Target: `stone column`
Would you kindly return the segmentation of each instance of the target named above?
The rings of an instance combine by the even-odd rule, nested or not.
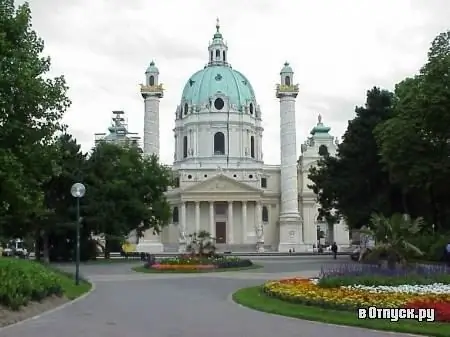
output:
[[[262,220],[262,205],[260,201],[257,201],[256,204],[255,228],[256,238],[256,248],[257,252],[264,252],[264,228]]]
[[[186,223],[186,202],[182,202],[179,208],[181,212],[181,216],[179,220],[179,252],[185,252],[187,243],[186,240],[187,236]]]
[[[228,242],[229,244],[233,244],[234,233],[233,231],[234,227],[233,222],[233,203],[232,201],[228,201]]]
[[[333,239],[336,243],[340,249],[343,248],[347,248],[350,244],[350,237],[349,232],[345,223],[342,219],[341,221],[333,226]]]
[[[195,231],[198,233],[200,230],[200,203],[201,202],[197,201],[195,203]]]
[[[242,243],[244,244],[246,243],[247,235],[247,201],[242,201]]]
[[[215,238],[216,234],[215,232],[214,215],[214,202],[210,201],[209,204],[209,229],[211,236]]]

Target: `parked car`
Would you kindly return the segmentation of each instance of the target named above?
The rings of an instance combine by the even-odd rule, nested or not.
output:
[[[15,239],[10,241],[7,248],[3,249],[2,254],[2,256],[10,257],[14,256],[23,258],[28,257],[29,254],[27,249],[24,247],[24,243],[23,240],[19,239]]]

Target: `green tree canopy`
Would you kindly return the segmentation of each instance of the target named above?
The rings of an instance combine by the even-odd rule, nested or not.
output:
[[[404,190],[416,194],[415,200],[421,194],[420,203],[416,202],[410,209],[420,208],[421,215],[432,214],[427,219],[440,226],[448,222],[450,214],[447,210],[450,199],[447,186],[450,182],[450,127],[450,53],[450,30],[438,35],[432,43],[428,55],[428,60],[415,77],[406,79],[396,86],[395,94],[394,117],[377,126],[375,133],[380,150],[382,162],[386,165],[393,180],[402,184]],[[420,205],[429,206],[428,209]],[[413,202],[410,197],[409,203]]]
[[[55,133],[64,129],[60,119],[71,103],[66,95],[67,87],[63,77],[50,78],[48,74],[50,67],[50,58],[43,56],[44,42],[31,27],[31,14],[27,2],[16,9],[13,0],[0,0],[0,25],[0,187],[0,221],[2,230],[12,235],[20,235],[29,229],[28,225],[37,217],[46,212],[44,197],[43,185],[50,179],[54,172],[54,151]]]
[[[319,215],[322,219],[335,221],[335,216],[344,217],[350,228],[358,228],[368,223],[371,212],[384,212],[391,213],[398,207],[396,195],[398,193],[396,187],[392,185],[387,174],[379,161],[378,148],[373,133],[374,128],[381,122],[386,120],[392,116],[393,93],[375,87],[367,92],[366,106],[355,108],[356,117],[349,123],[342,142],[338,147],[336,158],[326,155],[318,162],[317,166],[310,169],[309,179],[314,183],[310,186],[317,195],[320,204]]]
[[[132,146],[128,147],[119,146],[105,142],[96,146],[88,160],[85,179],[87,192],[83,200],[85,204],[86,224],[95,234],[104,234],[106,239],[106,252],[108,252],[108,242],[112,239],[119,239],[125,237],[131,231],[136,229],[140,233],[145,230],[152,229],[158,233],[169,221],[171,214],[170,206],[166,199],[165,193],[172,180],[172,175],[170,171],[158,163],[157,157],[145,158],[137,148]]]

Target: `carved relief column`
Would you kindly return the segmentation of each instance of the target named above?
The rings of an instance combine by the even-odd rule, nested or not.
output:
[[[233,244],[233,236],[234,238],[233,227],[233,203],[232,201],[228,201],[228,241],[229,244]]]
[[[215,232],[214,215],[214,202],[210,201],[209,204],[209,229],[211,236],[215,238],[216,234]]]
[[[200,230],[200,203],[201,202],[197,201],[195,203],[195,231],[198,233]]]
[[[247,201],[242,201],[242,243],[246,244],[247,232]]]

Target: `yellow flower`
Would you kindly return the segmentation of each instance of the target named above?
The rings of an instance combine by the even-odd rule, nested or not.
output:
[[[400,307],[413,300],[450,301],[450,294],[439,294],[421,295],[406,293],[369,293],[363,290],[359,290],[344,288],[322,288],[307,279],[301,279],[296,278],[277,281],[272,281],[265,283],[263,289],[268,294],[279,298],[308,304],[339,307],[351,309],[361,307],[375,306],[391,308]]]

